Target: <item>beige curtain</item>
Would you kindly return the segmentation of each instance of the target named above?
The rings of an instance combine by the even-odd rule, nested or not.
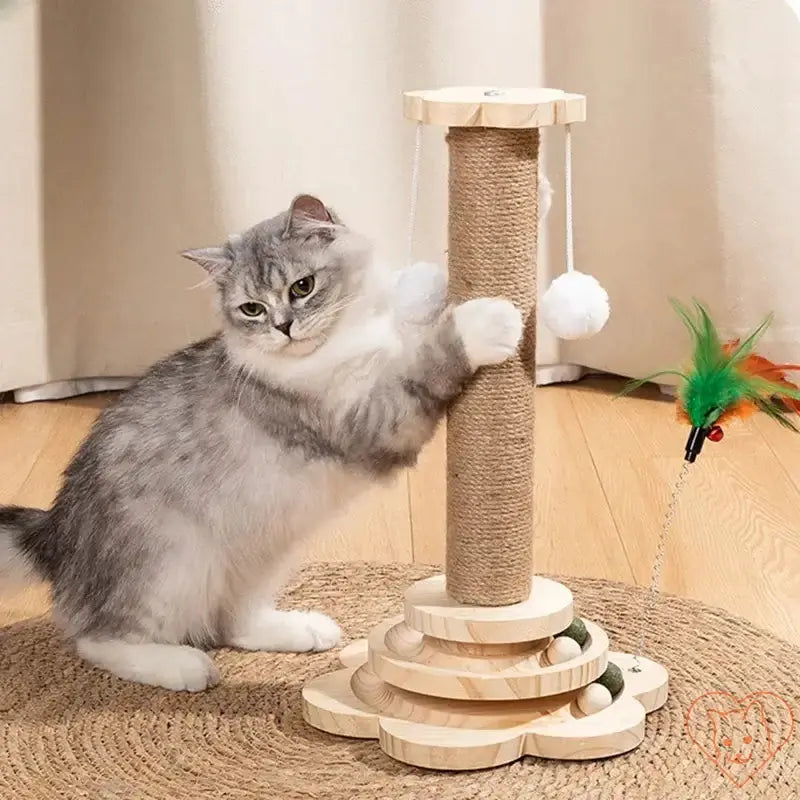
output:
[[[18,399],[67,394],[102,384],[74,380],[133,376],[161,355],[213,329],[209,294],[193,287],[203,276],[176,255],[181,248],[213,243],[285,206],[298,191],[318,192],[352,224],[373,236],[382,255],[400,265],[405,253],[413,127],[402,119],[400,97],[403,89],[454,84],[549,85],[589,95],[589,121],[575,128],[575,213],[577,266],[598,276],[611,294],[613,310],[608,329],[591,341],[561,346],[543,330],[538,347],[543,380],[574,375],[563,364],[634,375],[671,365],[685,353],[685,339],[665,299],[669,295],[707,299],[733,335],[773,308],[779,316],[767,344],[776,357],[796,358],[800,331],[793,321],[800,229],[795,220],[800,174],[795,132],[800,126],[800,25],[789,1],[759,0],[718,3],[684,0],[562,0],[542,4],[528,0],[295,0],[0,0],[0,225],[4,257],[0,262],[0,389],[21,389]],[[442,261],[445,257],[446,153],[441,130],[425,129],[416,257]],[[538,277],[543,287],[563,261],[562,130],[546,130],[547,169],[557,191]]]
[[[47,358],[43,295],[44,291],[41,200],[42,195],[40,181],[42,154],[38,89],[40,70],[37,8],[32,4],[14,6],[0,3],[0,238],[3,256],[0,260],[0,390],[44,380],[46,373],[43,368]]]
[[[797,320],[800,277],[800,4],[799,0],[659,1],[655,0],[562,0],[542,4],[546,78],[588,96],[588,123],[575,127],[575,174],[576,264],[601,278],[612,299],[612,315],[606,330],[593,339],[561,348],[562,359],[623,375],[642,375],[680,363],[687,353],[687,339],[680,322],[667,304],[667,296],[706,301],[729,336],[744,334],[772,310],[777,317],[764,342],[764,351],[779,360],[800,360],[800,325]],[[550,224],[560,224],[557,207]]]
[[[0,148],[20,154],[4,178],[1,218],[6,258],[0,262],[0,389],[20,389],[18,399],[36,399],[104,385],[93,381],[76,384],[73,379],[133,376],[161,355],[213,329],[209,293],[190,288],[202,279],[196,268],[176,255],[183,248],[213,243],[282,209],[299,190],[320,193],[348,222],[374,237],[381,255],[399,264],[404,261],[414,127],[401,118],[403,89],[459,83],[541,84],[539,2],[511,0],[488,4],[480,0],[342,0],[338,2],[265,0],[44,0],[13,0],[3,5],[2,36],[3,81],[0,102],[6,122],[0,131]],[[415,257],[445,259],[446,155],[441,130],[426,130]]]
[[[0,27],[19,55],[3,69],[0,106],[9,119],[0,132],[3,153],[9,145],[23,156],[4,177],[1,223],[15,226],[4,238],[6,256],[0,265],[0,312],[5,335],[0,343],[0,390],[81,378],[133,375],[171,348],[210,329],[208,296],[188,288],[200,278],[174,255],[183,244],[222,234],[211,171],[214,157],[208,145],[209,126],[202,80],[201,34],[194,4],[184,2],[80,0],[11,0],[3,5]],[[74,386],[68,383],[43,394],[70,394]],[[7,208],[25,224],[6,218]],[[27,201],[24,208],[16,206],[20,196]],[[10,59],[4,47],[0,58]]]

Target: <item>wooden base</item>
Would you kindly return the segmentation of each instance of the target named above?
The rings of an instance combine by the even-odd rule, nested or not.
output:
[[[445,575],[439,575],[416,582],[405,593],[405,617],[410,627],[424,634],[450,641],[481,644],[527,642],[551,635],[565,629],[573,619],[573,598],[568,588],[550,579],[534,576],[530,596],[523,602],[508,606],[484,607],[463,605],[447,596]]]
[[[586,620],[589,636],[580,656],[563,664],[548,665],[544,652],[553,634],[566,627],[561,618],[552,618],[553,608],[567,596],[571,620],[572,606],[570,591],[551,581],[534,580],[534,595],[539,587],[538,620],[520,610],[526,603],[502,608],[470,609],[450,601],[431,604],[431,588],[444,582],[432,578],[412,586],[406,596],[406,615],[377,625],[368,638],[344,648],[340,657],[345,668],[312,681],[303,690],[303,716],[312,726],[336,735],[378,739],[383,750],[398,761],[426,768],[461,770],[497,766],[528,755],[559,759],[579,760],[617,755],[635,748],[643,740],[645,715],[663,705],[667,696],[668,675],[660,664],[623,653],[609,653],[607,636],[598,626]],[[588,716],[579,711],[576,699],[581,689],[601,675],[610,659],[622,669],[626,685],[608,708]],[[424,633],[411,626],[433,607],[438,608],[437,632],[449,631],[463,640],[465,619],[482,618],[479,632],[471,630],[472,642],[457,641]],[[539,638],[521,642],[512,620],[524,630],[538,630]],[[497,641],[499,629],[509,637],[505,643]],[[489,638],[489,644],[477,644],[474,637]]]

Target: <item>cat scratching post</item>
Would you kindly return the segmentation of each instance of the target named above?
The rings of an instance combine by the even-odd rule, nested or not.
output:
[[[545,653],[554,636],[573,621],[572,594],[564,585],[532,574],[536,258],[539,127],[584,121],[585,97],[555,90],[456,88],[405,94],[405,116],[415,121],[449,127],[449,280],[452,300],[498,295],[509,298],[525,313],[525,334],[518,359],[481,371],[451,410],[448,420],[448,517],[446,574],[417,582],[406,591],[404,615],[386,621],[340,653],[345,668],[312,681],[303,690],[303,716],[313,727],[342,736],[378,739],[383,750],[397,760],[427,768],[458,770],[496,766],[529,755],[560,759],[590,759],[619,754],[637,746],[643,740],[645,714],[661,706],[666,700],[667,676],[662,666],[641,657],[609,652],[608,638],[600,627],[585,619],[589,635],[578,656],[560,664],[550,664]],[[624,670],[625,687],[607,708],[587,716],[577,707],[578,692],[603,674],[610,659]]]
[[[481,296],[505,296],[522,310],[526,326],[520,357],[492,369],[482,370],[447,414],[447,546],[446,579],[448,595],[463,604],[500,607],[525,600],[531,591],[533,511],[533,448],[537,218],[537,160],[540,132],[535,128],[511,129],[480,127],[452,127],[447,137],[450,153],[448,258],[450,299],[457,302]]]

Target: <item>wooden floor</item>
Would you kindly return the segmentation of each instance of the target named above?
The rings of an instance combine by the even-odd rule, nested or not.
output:
[[[572,385],[537,389],[537,414],[535,564],[537,570],[647,584],[658,535],[672,486],[681,467],[687,428],[675,422],[673,404],[651,389],[634,398],[612,399],[619,385],[610,379],[594,379]],[[726,608],[800,645],[800,438],[761,418],[727,430],[723,443],[708,444],[692,471],[680,502],[665,562],[664,589]],[[318,537],[309,556],[318,559],[442,562],[444,553],[444,439],[440,434],[424,453],[417,469],[400,477],[391,488],[377,491]],[[24,405],[0,404],[0,502],[47,507],[58,487],[60,474],[98,412],[113,396],[90,396],[69,401]],[[3,602],[0,624],[42,610],[41,592]]]

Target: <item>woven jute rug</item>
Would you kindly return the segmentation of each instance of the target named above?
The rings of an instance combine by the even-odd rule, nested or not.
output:
[[[671,674],[670,699],[663,709],[648,717],[645,742],[630,754],[595,762],[569,763],[526,758],[503,768],[465,773],[433,773],[405,766],[385,756],[374,741],[339,739],[308,727],[301,718],[300,689],[309,678],[338,667],[336,653],[285,655],[220,651],[215,655],[222,672],[222,684],[202,694],[173,693],[125,683],[83,665],[61,642],[47,617],[16,623],[0,631],[0,799],[88,798],[95,800],[242,798],[269,800],[301,798],[423,800],[526,800],[530,798],[598,799],[800,798],[800,732],[789,730],[784,708],[800,711],[800,651],[744,621],[686,599],[664,595],[653,612],[649,653],[667,666]],[[295,581],[283,601],[286,606],[317,608],[336,616],[349,639],[365,635],[370,627],[401,610],[401,594],[410,582],[434,573],[434,569],[404,565],[338,564],[309,566]],[[686,717],[696,698],[713,691],[728,693],[734,706],[754,692],[762,692],[771,748],[788,731],[787,740],[748,783],[737,786],[743,767],[731,777],[722,773],[687,732]],[[561,578],[575,592],[576,611],[604,625],[616,649],[634,649],[638,633],[639,590],[600,580]]]

